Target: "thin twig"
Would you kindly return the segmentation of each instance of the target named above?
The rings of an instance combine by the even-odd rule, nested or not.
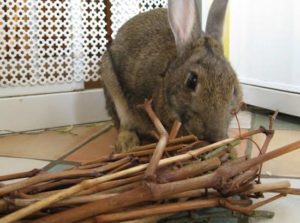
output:
[[[84,190],[93,187],[93,186],[104,182],[122,177],[128,176],[135,173],[145,170],[148,164],[143,164],[138,166],[127,169],[116,173],[110,174],[93,179],[84,181],[74,186],[67,189],[62,190],[55,194],[50,196],[46,199],[42,200],[24,208],[17,211],[1,219],[3,223],[13,222],[24,217],[29,215],[46,207],[58,201],[71,196]],[[163,159],[158,163],[161,167],[180,161],[185,161],[193,158],[205,152],[210,151],[219,147],[240,139],[240,137],[236,137],[220,141],[216,143],[203,147],[194,150],[187,153],[164,159]],[[265,130],[261,128],[241,134],[241,137],[248,137],[255,134],[261,133]]]
[[[174,122],[169,135],[169,140],[171,140],[175,139],[182,124],[182,123],[177,120]]]
[[[271,202],[287,195],[283,194],[281,194],[281,193],[277,195],[272,197],[256,203],[247,207],[246,210],[248,211],[244,212],[248,215],[250,215],[252,211],[266,204],[271,203]]]
[[[151,105],[152,101],[153,100],[149,100],[145,99],[144,106],[145,110],[155,126],[160,135],[160,138],[154,151],[153,155],[147,168],[145,172],[145,179],[152,181],[155,181],[156,176],[155,175],[157,167],[159,162],[162,157],[163,153],[168,141],[168,134],[166,130],[152,109]]]
[[[23,178],[32,177],[38,174],[42,170],[38,169],[32,169],[34,170],[18,173],[14,174],[4,175],[0,176],[0,181],[5,181],[10,180]]]
[[[286,189],[290,187],[290,182],[288,181],[279,181],[281,182],[271,183],[257,184],[253,185],[251,189],[250,190],[245,192],[245,194],[249,195],[254,193],[261,192],[275,191],[277,190]]]
[[[167,214],[185,211],[202,208],[217,207],[219,204],[219,199],[217,198],[213,198],[211,199],[207,199],[191,201],[180,203],[171,204],[159,205],[151,206],[129,211],[110,214],[106,214],[96,217],[96,222],[111,222],[115,221],[117,222],[134,219],[150,216],[163,214]]]
[[[169,146],[179,144],[184,144],[191,143],[197,141],[197,137],[193,135],[187,135],[189,136],[185,136],[174,138],[176,139],[170,140],[168,141],[167,146]],[[157,143],[154,143],[150,144],[141,146],[133,147],[130,151],[130,152],[141,151],[152,149],[154,149],[156,147]]]
[[[131,157],[126,157],[122,159],[114,162],[107,165],[103,166],[93,169],[75,169],[64,171],[52,173],[44,173],[40,174],[28,179],[24,180],[20,182],[12,183],[0,188],[0,196],[2,196],[11,192],[25,188],[38,183],[53,180],[68,178],[90,177],[95,177],[99,176],[108,171],[126,163],[130,161]]]

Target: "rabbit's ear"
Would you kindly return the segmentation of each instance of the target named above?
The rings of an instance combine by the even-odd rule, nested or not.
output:
[[[208,15],[206,27],[206,33],[211,36],[213,37],[221,43],[222,43],[223,31],[223,29],[225,17],[228,0],[214,0],[214,2],[213,2]]]
[[[175,38],[176,46],[178,54],[181,55],[193,40],[200,37],[202,32],[201,25],[201,0],[168,0],[168,16],[170,25]]]

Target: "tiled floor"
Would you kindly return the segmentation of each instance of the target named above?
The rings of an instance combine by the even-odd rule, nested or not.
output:
[[[75,165],[79,162],[84,162],[94,160],[103,155],[111,153],[113,145],[116,139],[117,131],[113,128],[109,122],[57,129],[31,134],[21,134],[0,136],[0,175],[23,171],[27,171],[35,168],[42,169],[49,171],[58,171]],[[264,165],[263,172],[268,178],[267,180],[273,180],[269,178],[282,178],[293,177],[292,183],[300,188],[300,151],[296,151],[292,153],[268,162]],[[300,139],[300,118],[297,118],[280,114],[277,119],[274,126],[276,132],[270,146],[269,151],[273,150],[281,146],[295,141]],[[262,209],[271,209],[276,212],[276,218],[263,222],[289,222],[287,223],[298,222],[294,220],[300,216],[297,212],[297,208],[300,204],[300,197],[289,196],[288,198],[282,198],[271,205],[265,207]],[[268,111],[251,108],[250,111],[240,113],[239,116],[241,131],[246,132],[250,129],[256,128],[262,125],[268,128]],[[257,151],[250,141],[243,141],[237,149],[239,155],[247,154],[253,156],[258,155]],[[239,135],[238,125],[234,119],[230,125],[229,136]],[[261,146],[264,139],[264,135],[259,135],[252,138]]]

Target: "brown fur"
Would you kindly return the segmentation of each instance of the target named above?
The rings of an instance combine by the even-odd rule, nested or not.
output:
[[[117,145],[117,150],[126,150],[139,143],[139,134],[149,133],[154,127],[145,113],[135,106],[143,103],[145,98],[153,98],[153,108],[166,128],[170,128],[175,119],[180,120],[183,124],[182,134],[187,133],[194,134],[200,138],[215,141],[226,137],[229,123],[231,118],[230,111],[238,106],[241,101],[242,95],[236,75],[223,53],[222,44],[210,36],[203,35],[190,43],[186,48],[183,54],[177,55],[174,39],[168,20],[166,9],[157,9],[139,15],[127,22],[119,31],[109,50],[105,53],[102,59],[102,76],[104,83],[108,110],[120,132]],[[192,71],[197,74],[199,83],[195,92],[185,86],[187,74]]]

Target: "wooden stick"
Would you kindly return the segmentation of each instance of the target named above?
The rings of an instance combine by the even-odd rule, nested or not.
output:
[[[118,195],[118,193],[111,193],[109,194],[99,194],[84,196],[80,196],[66,199],[62,201],[60,201],[50,206],[51,207],[57,207],[80,204],[91,202],[106,198]],[[25,199],[21,199],[15,198],[17,199],[9,199],[9,202],[14,205],[18,207],[22,207],[30,205],[34,203],[43,199],[44,198],[37,198]]]
[[[59,172],[51,173],[46,173],[40,174],[28,179],[24,180],[20,182],[12,183],[0,188],[0,196],[2,196],[6,194],[35,184],[46,181],[53,180],[68,178],[90,177],[96,177],[103,174],[105,172],[130,161],[131,157],[126,157],[121,160],[116,161],[113,163],[93,169],[81,169],[83,170],[76,169]]]
[[[129,152],[124,153],[126,154],[138,157],[149,155],[152,155],[154,152],[155,148],[151,149],[149,149],[141,151],[131,152],[131,151]],[[166,152],[170,152],[178,150],[184,147],[184,144],[180,144],[178,145],[171,145],[166,147],[164,151]]]
[[[300,195],[300,189],[298,188],[286,188],[282,189],[278,189],[270,191],[271,192],[279,193],[288,194],[296,195]]]
[[[197,141],[197,137],[193,135],[187,135],[189,136],[185,136],[174,138],[176,139],[170,140],[168,141],[167,146],[175,145],[178,144],[182,144],[191,143]],[[137,151],[141,151],[150,149],[154,149],[156,147],[157,143],[154,143],[150,144],[142,146],[133,147],[130,151],[131,152]]]
[[[145,178],[146,180],[155,181],[156,177],[155,175],[158,164],[163,154],[163,153],[168,141],[168,134],[166,130],[152,109],[151,105],[152,101],[146,99],[144,103],[144,107],[148,115],[152,121],[160,135],[160,138],[154,151],[153,155],[147,168],[145,172]]]
[[[273,159],[277,157],[295,150],[300,148],[300,140],[295,142],[265,154],[260,155],[256,158],[250,159],[242,163],[239,163],[235,165],[224,165],[219,168],[215,173],[219,175],[219,177],[222,179],[221,182],[224,182],[218,185],[215,185],[214,188],[220,191],[223,191],[224,194],[228,193],[228,186],[226,182],[230,179],[237,176],[238,175],[243,172],[257,166],[258,165],[269,160]]]
[[[34,170],[24,172],[18,173],[13,174],[5,175],[0,176],[0,181],[5,181],[15,179],[23,178],[32,177],[38,174],[42,170],[38,169],[32,169]]]
[[[86,219],[90,217],[98,215],[98,214],[110,211],[116,208],[121,208],[129,206],[140,203],[144,201],[152,199],[152,194],[150,190],[144,185],[123,193],[117,196],[112,197],[104,199],[94,202],[82,205],[79,209],[79,207],[70,209],[57,214],[53,214],[43,218],[38,219],[31,223],[41,223],[48,222],[46,223],[58,222],[56,223],[65,222],[63,223],[75,222]],[[133,200],[133,194],[138,195]]]
[[[99,163],[108,162],[114,161],[120,159],[119,155],[118,157],[119,154],[116,154],[112,153],[107,155],[101,157],[101,158],[94,160],[86,162],[82,162],[81,165],[82,166],[92,165],[95,164]]]
[[[81,182],[81,183],[67,189],[60,191],[57,193],[48,197],[47,199],[42,200],[24,208],[17,211],[1,219],[3,221],[0,223],[6,223],[13,222],[24,217],[29,215],[50,205],[58,201],[71,196],[79,192],[92,187],[95,185],[111,180],[116,179],[120,177],[124,177],[141,171],[145,170],[148,164],[143,164],[138,166],[127,169],[116,173],[110,174]],[[219,147],[240,139],[242,137],[248,137],[255,134],[261,133],[265,130],[263,128],[259,128],[245,133],[240,136],[233,138],[226,139],[210,145],[196,149],[185,154],[178,155],[173,157],[163,159],[159,161],[159,166],[163,167],[178,161],[185,161],[193,158],[205,152],[210,151]],[[11,191],[5,193],[0,187],[0,194],[5,194],[11,192]]]
[[[118,208],[124,207],[144,201],[148,200],[165,198],[170,195],[181,192],[198,188],[204,188],[209,187],[212,185],[217,185],[221,184],[215,180],[218,179],[222,182],[228,176],[219,178],[220,174],[217,169],[214,173],[203,176],[165,184],[162,185],[150,184],[149,183],[147,187],[143,186],[121,194],[115,197],[105,200],[105,199],[85,205],[79,208],[69,209],[69,210],[40,219],[35,222],[45,222],[49,223],[56,222],[68,222],[77,221],[83,219],[108,211]],[[292,151],[299,147],[298,141],[296,142],[263,155],[255,159],[261,159],[261,161],[267,160],[276,155],[284,154],[284,153]],[[248,160],[246,166],[252,167],[253,165],[257,165],[257,160],[254,163],[252,160]],[[231,177],[236,175],[235,171],[243,171],[243,169],[236,170],[233,168],[233,173],[226,174]],[[26,207],[27,208],[31,207],[36,204]],[[7,218],[10,216],[7,216],[1,220]],[[100,205],[104,203],[108,205]],[[2,221],[4,223],[7,221]]]
[[[118,222],[122,221],[135,219],[145,217],[156,215],[165,214],[169,214],[173,213],[186,211],[191,210],[202,208],[208,208],[215,207],[219,206],[219,199],[217,198],[213,198],[211,199],[207,199],[197,200],[179,203],[171,204],[159,205],[155,205],[141,208],[134,210],[129,210],[122,212],[115,213],[109,214],[104,214],[96,217],[96,221],[97,223],[104,222]]]
[[[57,181],[53,181],[40,184],[37,184],[30,187],[26,188],[22,190],[23,193],[27,193],[34,194],[49,190],[55,188],[62,187],[68,185],[73,185],[78,183],[86,179],[87,178],[80,178],[76,179],[65,179]]]
[[[166,170],[158,171],[157,175],[157,179],[159,183],[165,183],[174,181],[181,180],[188,178],[193,178],[191,177],[199,176],[208,171],[214,170],[214,169],[218,168],[221,164],[220,160],[217,158],[212,158],[207,160],[201,161],[199,160],[192,163],[181,168],[174,170]]]
[[[237,174],[239,172],[244,171],[259,164],[275,158],[285,154],[291,152],[300,148],[300,140],[295,142],[284,146],[265,154],[263,154],[255,158],[251,159],[246,162],[238,164],[236,167],[238,169],[234,169],[232,172],[233,176]]]
[[[204,189],[194,189],[196,190],[192,190],[184,192],[179,193],[172,195],[169,197],[170,199],[177,198],[187,198],[200,197],[204,195],[208,195],[207,191]],[[214,195],[218,195],[216,191],[213,192],[215,192]]]
[[[100,193],[98,192],[104,191],[110,189],[116,188],[123,185],[129,184],[135,182],[141,181],[143,178],[144,177],[142,173],[141,175],[139,175],[123,179],[122,179],[111,181],[106,182],[98,184],[94,186],[89,189],[83,191],[78,194],[81,195],[87,195],[95,193]]]
[[[4,213],[9,211],[10,209],[11,204],[9,203],[7,199],[0,199],[0,213]]]
[[[259,192],[263,192],[274,191],[282,189],[285,189],[290,187],[290,182],[288,181],[279,181],[281,182],[271,183],[257,184],[253,185],[253,186],[250,190],[245,192],[247,195]]]
[[[111,170],[109,173],[113,173],[118,172],[122,170],[126,169],[130,167],[132,167],[135,162],[132,160],[131,162],[125,163],[122,165],[116,168]]]
[[[138,157],[147,155],[152,154],[156,147],[157,143],[152,143],[154,144],[149,144],[144,146],[134,147],[137,149],[131,149],[130,151],[124,152],[120,154],[112,154],[104,156],[99,159],[83,163],[81,165],[78,169],[86,169],[91,167],[91,168],[104,165],[101,163],[106,162],[108,162],[115,161],[119,159],[123,158],[129,155],[138,156]],[[198,139],[195,136],[191,135],[187,136],[181,137],[172,140],[168,143],[166,148],[168,148],[173,151],[173,150],[177,149],[181,145],[185,145],[185,143],[194,142]]]
[[[182,123],[177,120],[174,122],[169,135],[169,140],[171,140],[175,139],[177,135],[182,124]]]
[[[252,215],[251,214],[255,209],[271,202],[284,196],[286,195],[282,194],[279,194],[277,195],[272,197],[256,203],[252,205],[246,207],[242,207],[230,204],[230,203],[225,200],[222,201],[221,205],[225,207],[226,208],[248,215]]]
[[[97,163],[86,165],[81,165],[77,167],[74,168],[83,169],[91,169],[106,165],[109,163],[105,162],[106,163],[102,162],[102,163],[101,162]],[[73,167],[72,169],[74,169]]]
[[[66,211],[62,212],[58,214],[54,214],[38,220],[34,223],[46,222],[49,223],[58,222],[62,221],[66,223],[85,219],[101,213],[110,211],[114,209],[125,207],[145,201],[156,200],[162,199],[168,196],[188,190],[192,190],[198,188],[202,188],[209,187],[210,184],[212,186],[213,174],[207,174],[207,175],[189,179],[187,179],[170,183],[157,185],[152,183],[145,184],[141,186],[126,192],[122,193],[117,196],[107,199],[103,199],[92,203],[86,204],[78,208],[70,209]],[[100,205],[105,204],[107,205]]]
[[[278,115],[279,111],[280,110],[276,110],[273,115],[270,115],[269,118],[269,129],[270,131],[273,130],[273,126],[274,122],[276,119]]]

